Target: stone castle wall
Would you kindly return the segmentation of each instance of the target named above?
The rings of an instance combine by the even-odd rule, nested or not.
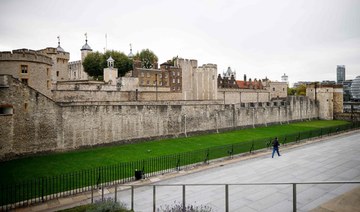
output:
[[[42,63],[50,65],[52,64],[52,62],[51,58],[40,53],[36,51],[27,49],[20,49],[16,50],[13,50],[11,53],[10,51],[0,52],[0,61],[24,61],[38,63]]]
[[[14,50],[11,52],[0,52],[0,74],[6,74],[11,75],[15,78],[19,80],[27,80],[28,85],[49,97],[51,96],[51,90],[52,60],[51,58],[40,53],[32,50],[24,49]],[[22,73],[21,66],[27,66],[27,73]]]
[[[9,87],[0,89],[1,99],[0,105],[12,105],[14,114],[0,115],[1,133],[0,158],[4,159],[13,155],[31,154],[36,152],[68,150],[88,146],[119,142],[125,143],[134,139],[141,139],[145,140],[152,138],[183,135],[203,131],[211,131],[248,126],[261,125],[265,126],[270,123],[286,123],[290,121],[317,118],[316,107],[313,100],[303,97],[292,97],[284,102],[273,102],[263,105],[246,103],[245,105],[237,104],[225,104],[220,101],[148,101],[144,98],[136,102],[109,102],[105,101],[91,102],[71,102],[57,103],[9,76]],[[154,99],[153,95],[149,98]]]
[[[343,112],[343,93],[342,86],[336,85],[319,85],[311,84],[313,85],[308,85],[306,89],[306,95],[311,99],[317,102],[319,106],[319,117],[320,119],[331,120],[334,118],[334,114]]]
[[[343,113],[343,88],[334,88],[334,92],[333,96],[334,100],[334,106],[333,111],[334,109],[334,114],[341,113]]]
[[[287,87],[288,87],[287,83],[281,82],[269,82],[269,85],[265,87],[265,88],[269,90],[270,94],[270,99],[285,98],[287,97]]]
[[[71,55],[67,52],[62,52],[57,50],[57,48],[48,47],[48,48],[43,49],[36,52],[38,52],[44,54],[52,58],[52,82],[55,83],[59,81],[69,80],[68,63],[70,56]]]
[[[217,98],[217,65],[213,64],[204,64],[204,65],[193,69],[193,79],[191,80],[193,84],[192,86],[193,90],[193,100],[216,100]],[[183,83],[186,84],[188,83]]]
[[[266,90],[246,89],[218,89],[217,99],[228,104],[237,104],[253,102],[269,102],[270,100],[270,93]]]
[[[182,71],[182,88],[183,98],[180,99],[187,100],[192,100],[194,99],[193,90],[193,84],[194,86],[193,77],[193,73],[194,69],[198,66],[198,64],[197,60],[193,60],[185,59],[178,58],[175,62],[175,66],[178,67],[180,67]]]
[[[6,106],[12,108],[13,114],[0,114],[0,159],[6,156],[33,153],[47,151],[55,151],[58,147],[58,141],[61,140],[61,128],[60,128],[62,120],[61,115],[61,109],[55,102],[33,89],[25,85],[16,79],[7,75],[0,75],[0,78],[7,78],[6,81],[9,86],[0,88],[0,107]]]

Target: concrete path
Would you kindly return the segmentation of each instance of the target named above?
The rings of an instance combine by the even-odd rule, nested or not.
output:
[[[300,146],[280,147],[281,156],[272,158],[270,150],[253,155],[219,163],[180,173],[169,179],[162,180],[161,176],[148,179],[138,183],[145,184],[151,182],[158,184],[226,184],[267,182],[291,182],[328,181],[360,181],[360,131],[357,131],[324,139],[317,142],[308,142]],[[292,187],[288,185],[262,185],[244,186],[234,185],[229,187],[229,211],[268,211],[273,212],[292,211]],[[297,185],[297,211],[331,211],[331,204],[339,206],[337,198],[346,197],[345,193],[350,191],[354,194],[349,197],[359,196],[359,184],[338,184],[334,185]],[[224,186],[186,186],[186,203],[196,205],[208,205],[215,211],[225,211],[225,191]],[[161,207],[182,201],[182,187],[162,186],[156,188],[156,206]],[[135,211],[152,211],[153,201],[153,191],[151,186],[144,186],[135,189],[134,207]],[[130,190],[123,190],[118,193],[118,199],[129,207],[131,206]],[[360,202],[358,198],[351,198],[347,201],[342,201],[346,205],[352,204],[350,208],[360,211]],[[89,201],[89,194],[77,197],[79,201],[73,204],[82,204]],[[37,208],[39,210],[54,210],[69,207],[61,204],[56,207]],[[106,196],[114,198],[114,192],[106,190]],[[36,212],[36,207],[26,209]]]

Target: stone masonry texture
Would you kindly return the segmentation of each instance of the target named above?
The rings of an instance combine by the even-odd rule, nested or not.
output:
[[[221,129],[234,129],[239,127],[265,125],[272,123],[286,123],[290,121],[318,118],[317,107],[313,100],[306,97],[289,97],[283,102],[273,102],[263,105],[249,103],[244,105],[237,103],[228,104],[221,101],[158,101],[108,102],[69,102],[57,103],[33,89],[10,76],[6,75],[9,86],[0,88],[0,105],[10,105],[13,109],[13,114],[0,115],[0,122],[1,126],[0,133],[0,159],[7,159],[21,155],[47,151],[64,151],[89,146],[116,143],[126,143],[135,140],[147,140],[151,138],[180,136],[188,133],[206,131],[213,131]]]

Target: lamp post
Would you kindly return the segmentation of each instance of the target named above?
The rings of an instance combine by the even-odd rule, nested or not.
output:
[[[156,77],[155,81],[156,91],[156,101],[158,101],[158,88],[157,83],[158,81],[157,76],[159,75],[155,74],[155,79]]]

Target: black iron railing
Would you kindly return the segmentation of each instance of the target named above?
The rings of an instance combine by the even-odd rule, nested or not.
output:
[[[89,191],[94,187],[99,187],[126,183],[142,177],[149,177],[157,175],[176,171],[187,168],[199,163],[207,163],[214,159],[225,157],[231,157],[238,154],[249,152],[270,147],[273,138],[264,138],[266,139],[252,140],[234,144],[221,146],[195,151],[163,156],[131,162],[127,162],[114,165],[101,167],[64,174],[56,176],[38,178],[10,185],[0,185],[0,209],[5,210],[17,207],[27,206],[28,205],[79,193]],[[315,137],[319,137],[357,128],[359,128],[360,123],[351,123],[351,124],[325,128],[298,133],[294,134],[290,134],[279,137],[280,143],[284,145],[291,142],[298,142],[302,140]]]

